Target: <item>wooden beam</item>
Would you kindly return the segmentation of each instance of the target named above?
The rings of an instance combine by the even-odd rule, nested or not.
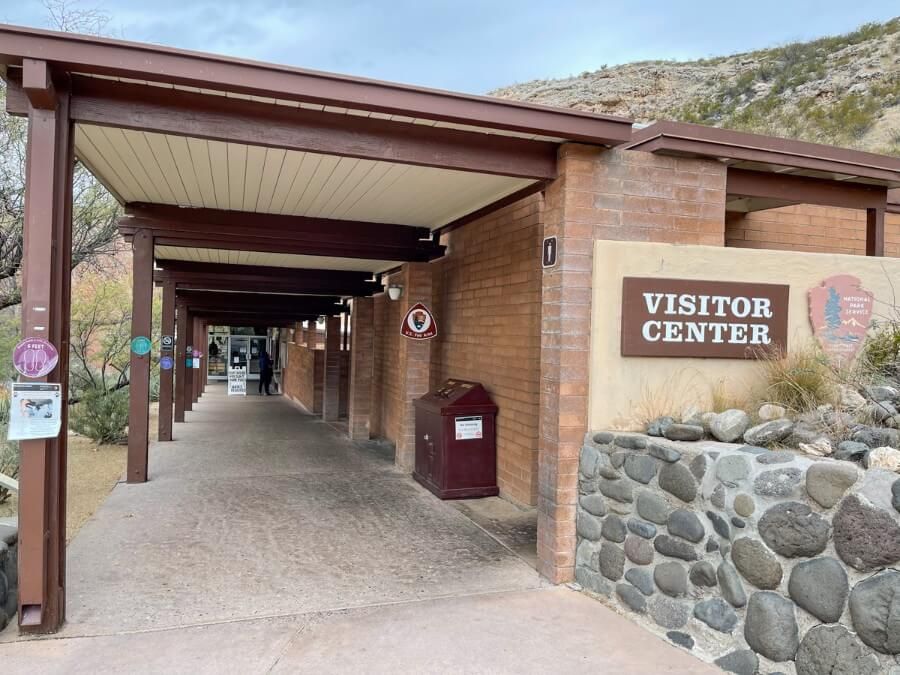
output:
[[[57,106],[58,98],[52,80],[50,69],[46,61],[39,59],[23,59],[22,89],[31,106],[36,109],[54,110]]]
[[[81,123],[305,152],[506,176],[544,180],[556,178],[557,143],[386,120],[372,117],[340,114],[133,84],[75,76],[73,84],[72,120]]]
[[[885,208],[867,208],[866,235],[866,255],[883,257],[885,254]]]
[[[382,291],[381,285],[371,279],[371,274],[364,272],[265,267],[191,262],[157,259],[157,266],[164,268],[155,272],[156,283],[170,281],[177,284],[179,289],[197,289],[293,293],[365,297]]]
[[[426,262],[441,256],[445,249],[426,238],[431,233],[425,228],[300,217],[270,216],[264,214],[241,213],[243,221],[239,224],[233,220],[235,212],[216,212],[206,209],[180,209],[158,208],[148,205],[129,205],[126,210],[134,215],[123,217],[118,222],[119,232],[128,238],[141,228],[152,232],[158,245],[267,252],[377,260]],[[217,222],[217,216],[228,215]]]
[[[615,145],[631,139],[631,120],[571,109],[562,110],[535,104],[450,92],[261,63],[146,44],[130,43],[106,38],[79,36],[11,26],[0,26],[0,63],[18,64],[23,57],[41,58],[54,62],[73,72],[142,79],[208,89],[444,121],[567,139],[588,143]]]
[[[729,168],[727,172],[727,180],[726,191],[729,196],[751,197],[782,200],[787,202],[839,207],[852,209],[885,208],[887,191],[885,187],[874,186],[778,173],[772,173]]]

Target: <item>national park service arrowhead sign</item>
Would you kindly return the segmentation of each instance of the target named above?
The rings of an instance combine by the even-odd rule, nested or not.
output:
[[[809,315],[813,332],[825,353],[835,360],[848,362],[855,357],[865,339],[873,311],[874,296],[871,292],[862,288],[860,279],[850,274],[839,274],[827,278],[809,291]]]
[[[437,324],[430,310],[423,303],[417,303],[409,309],[405,316],[401,326],[401,335],[410,339],[417,340],[425,340],[434,338],[437,334]]]

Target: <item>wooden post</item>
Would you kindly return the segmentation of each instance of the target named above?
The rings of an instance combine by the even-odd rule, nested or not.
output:
[[[65,529],[68,369],[71,259],[71,217],[73,154],[72,125],[69,116],[68,83],[52,83],[47,62],[25,58],[23,65],[23,86],[29,97],[22,273],[22,337],[43,337],[56,346],[59,352],[59,364],[49,375],[36,381],[58,382],[61,386],[61,432],[57,438],[22,441],[19,479],[18,616],[22,631],[45,633],[57,631],[65,620]]]
[[[193,391],[194,389],[194,372],[192,366],[192,348],[194,347],[195,321],[194,317],[186,309],[185,360],[185,375],[183,383],[184,387],[184,407],[185,411],[191,411],[194,399]]]
[[[885,207],[867,208],[866,249],[866,255],[883,257],[885,254]]]
[[[147,480],[149,429],[150,369],[151,353],[138,354],[132,349],[130,356],[129,421],[127,468],[127,483],[141,483]],[[151,338],[152,330],[153,270],[153,236],[150,231],[140,230],[133,236],[133,281],[132,324],[131,339],[141,337]]]
[[[185,382],[187,374],[186,360],[187,356],[186,349],[188,345],[187,340],[187,311],[185,305],[176,302],[176,327],[175,372],[176,376],[174,398],[174,422],[185,422],[185,398],[186,387]]]
[[[172,441],[173,403],[173,369],[166,369],[160,368],[159,414],[158,421],[158,441]],[[171,281],[163,281],[161,331],[162,336],[175,336],[176,307],[175,302],[175,283]],[[161,352],[161,356],[168,356],[175,360],[176,352],[174,346],[171,352]]]
[[[201,350],[202,342],[201,320],[197,317],[193,317],[193,327],[192,331],[193,339],[192,345],[195,352]],[[194,368],[192,363],[192,403],[198,403],[200,394],[200,384],[199,369]]]

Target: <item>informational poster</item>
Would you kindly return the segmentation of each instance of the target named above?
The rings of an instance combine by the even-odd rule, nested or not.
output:
[[[455,417],[455,439],[460,440],[483,439],[483,420],[482,416]]]
[[[234,366],[228,369],[228,396],[246,396],[247,389],[246,384],[246,368],[237,366]]]
[[[11,398],[8,440],[22,440],[52,438],[59,436],[61,428],[61,385],[57,383],[24,383],[13,382],[11,386]]]

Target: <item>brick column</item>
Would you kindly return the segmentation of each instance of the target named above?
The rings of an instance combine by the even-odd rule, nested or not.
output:
[[[538,545],[539,571],[556,584],[571,580],[574,574],[575,520],[579,452],[588,428],[592,278],[594,241],[605,239],[712,245],[724,245],[726,168],[716,161],[657,156],[644,152],[600,148],[569,144],[559,150],[558,177],[545,191],[544,236],[558,236],[558,266],[542,271],[541,377],[538,498]],[[608,289],[617,294],[622,289]]]
[[[558,236],[558,262],[556,267],[543,270],[542,299],[540,414],[538,494],[538,548],[539,572],[556,584],[574,579],[575,513],[579,451],[587,427],[591,278],[593,235],[591,226],[567,221],[567,190],[573,182],[592,178],[591,161],[569,159],[564,146],[559,159],[559,177],[545,192],[544,236]]]
[[[403,470],[411,472],[414,467],[415,453],[415,419],[413,401],[428,392],[430,385],[430,372],[431,362],[430,355],[431,341],[414,341],[401,336],[399,359],[401,375],[399,397],[401,416],[396,443],[395,464]],[[432,304],[432,270],[428,263],[407,263],[403,267],[400,277],[403,288],[403,295],[399,301],[403,306],[403,315],[415,304],[420,302],[431,308]],[[388,330],[399,330],[401,326],[389,326]],[[435,317],[440,330],[441,317]]]
[[[326,421],[335,421],[339,419],[341,359],[340,349],[341,345],[341,320],[339,316],[331,316],[326,319],[325,350],[325,369],[322,418]]]
[[[317,333],[318,333],[316,321],[308,321],[307,323],[308,327],[306,333],[306,345],[308,349],[316,349],[317,345]]]
[[[350,337],[351,341],[350,360],[349,407],[348,411],[349,423],[349,437],[354,440],[368,440],[370,436],[370,417],[372,402],[372,391],[374,372],[374,300],[370,297],[353,299]]]

